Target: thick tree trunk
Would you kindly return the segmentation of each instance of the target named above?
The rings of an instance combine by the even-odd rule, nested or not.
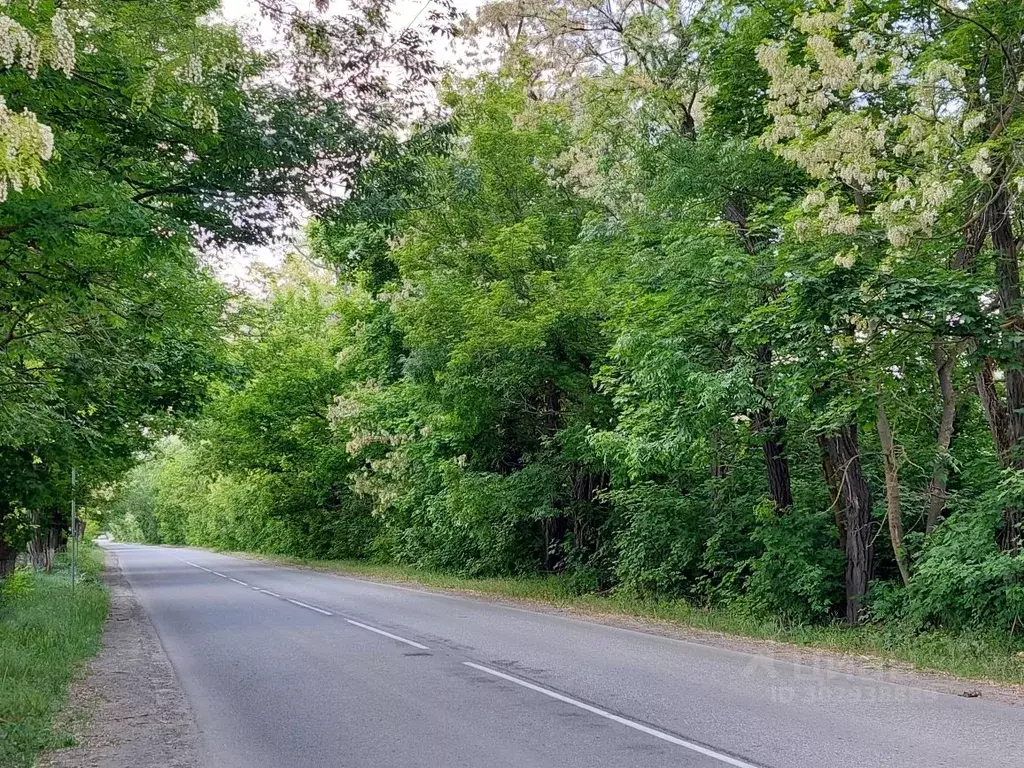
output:
[[[769,411],[765,410],[758,413],[755,422],[755,429],[763,438],[763,453],[769,489],[776,511],[781,514],[787,511],[793,504],[789,466],[781,440],[785,430],[785,419],[772,417]]]
[[[946,502],[949,473],[949,451],[953,435],[956,411],[956,395],[953,384],[953,373],[957,356],[957,347],[948,352],[941,341],[935,340],[933,352],[942,403],[942,410],[937,438],[936,453],[932,475],[925,493],[925,508],[926,534],[931,533],[935,528]]]
[[[753,430],[763,438],[762,448],[769,489],[776,512],[780,514],[785,513],[793,504],[789,466],[785,455],[781,438],[785,429],[785,420],[773,417],[769,410],[765,409],[756,413],[752,423]]]
[[[877,405],[877,430],[882,450],[884,465],[887,517],[892,546],[901,577],[905,585],[909,584],[910,578],[909,565],[904,545],[904,533],[895,443],[884,403],[880,394]]]
[[[775,416],[767,403],[767,380],[771,363],[772,351],[770,345],[762,344],[756,352],[757,366],[755,376],[755,388],[765,404],[755,412],[751,420],[752,430],[763,439],[763,454],[770,492],[777,513],[785,513],[793,503],[789,465],[784,451],[783,438],[785,431],[785,419]]]
[[[873,552],[874,522],[872,516],[870,489],[863,476],[857,425],[852,423],[841,426],[835,436],[834,441],[837,467],[845,510],[846,526],[846,601],[845,614],[848,624],[859,623],[863,600],[868,588],[873,566]]]
[[[1024,331],[1024,320],[1021,316],[1021,294],[1017,244],[1013,232],[1011,199],[1001,184],[990,204],[990,216],[992,244],[997,254],[996,267],[1001,312],[1010,333],[1016,335]],[[1015,340],[1013,344],[1017,365],[1009,366],[1005,372],[1008,459],[1011,466],[1024,469],[1024,458],[1019,455],[1020,442],[1024,432],[1024,369],[1024,345]],[[1010,508],[1004,510],[1004,526],[998,541],[1003,551],[1016,552],[1020,549],[1020,524],[1024,515],[1020,509]]]

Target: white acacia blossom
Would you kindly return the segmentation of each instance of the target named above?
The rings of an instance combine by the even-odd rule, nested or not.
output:
[[[945,206],[953,199],[957,186],[950,180],[968,171],[984,182],[993,171],[986,149],[976,151],[967,149],[987,120],[983,113],[966,111],[965,74],[958,65],[936,58],[918,71],[907,65],[909,44],[905,30],[890,29],[888,16],[881,15],[872,29],[851,35],[850,4],[833,3],[831,10],[797,16],[793,27],[805,36],[798,57],[789,43],[774,40],[758,48],[757,61],[770,77],[768,112],[772,122],[761,140],[762,145],[794,163],[823,185],[801,203],[803,219],[796,222],[796,234],[856,234],[861,226],[881,227],[892,247],[905,250],[918,238],[930,236]],[[909,109],[894,115],[878,107],[887,93],[904,93]]]
[[[59,9],[51,19],[51,42],[49,54],[49,63],[53,69],[64,73],[66,77],[71,77],[76,61],[76,46],[71,27],[74,22],[74,15],[66,9]]]
[[[6,200],[10,190],[19,191],[26,188],[38,188],[42,182],[44,163],[52,158],[54,150],[53,134],[50,127],[39,122],[35,114],[27,110],[17,113],[8,107],[5,99],[0,94],[0,202]],[[8,15],[0,12],[0,67],[7,69],[18,65],[32,78],[38,77],[40,66],[44,63],[70,77],[75,65],[76,51],[72,27],[75,23],[75,11],[63,8],[56,11],[50,19],[48,29],[36,34]],[[36,8],[34,2],[29,9],[35,14]],[[5,7],[9,4],[4,2],[0,7]]]
[[[36,115],[28,111],[17,113],[8,108],[4,99],[0,95],[0,202],[5,201],[10,190],[20,191],[25,188],[39,188],[42,178],[42,163],[50,159],[53,153],[53,135],[51,129],[37,120]]]

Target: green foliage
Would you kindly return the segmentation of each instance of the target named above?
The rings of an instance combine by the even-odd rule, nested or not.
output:
[[[618,528],[615,541],[618,555],[616,564],[618,579],[624,589],[640,595],[665,595],[698,597],[705,547],[712,527],[701,496],[696,500],[682,495],[677,491],[646,481],[628,489],[612,491],[608,496],[623,519]]]
[[[1020,466],[1024,392],[1017,269],[1022,188],[1020,118],[1020,92],[1002,86],[1020,79],[1005,52],[1019,49],[1021,19],[993,0],[954,13],[928,2],[852,4],[730,1],[676,6],[561,4],[556,15],[534,5],[482,9],[476,30],[520,28],[516,41],[501,40],[498,72],[446,80],[439,95],[444,114],[368,138],[338,115],[329,136],[310,140],[268,189],[240,185],[245,200],[289,199],[290,179],[306,180],[308,155],[373,144],[346,176],[344,201],[313,207],[306,259],[293,256],[229,308],[223,352],[190,362],[206,385],[203,409],[121,480],[102,505],[110,528],[123,537],[322,558],[351,558],[470,577],[554,575],[563,594],[602,590],[624,600],[682,599],[748,626],[800,627],[874,622],[863,634],[898,647],[915,631],[945,651],[958,646],[947,632],[983,629],[986,639],[1018,630],[1022,609]],[[198,212],[196,199],[175,192],[174,215],[217,240],[241,239],[221,197]],[[238,135],[206,138],[195,173],[217,175],[224,157],[254,138],[227,111],[221,124]],[[306,136],[302,115],[288,122],[294,99],[280,102],[281,131]],[[219,93],[244,114],[249,96],[225,83]]]
[[[839,603],[844,559],[837,544],[833,521],[824,515],[801,510],[781,518],[774,515],[769,504],[763,513],[764,523],[756,528],[753,534],[762,552],[747,564],[749,575],[741,601],[746,610],[757,615],[780,618],[793,623],[819,623],[826,619],[833,607]]]
[[[229,295],[209,266],[228,248],[268,243],[296,224],[295,211],[322,213],[334,205],[333,187],[349,183],[377,144],[390,145],[389,128],[434,66],[424,52],[419,29],[395,37],[387,28],[387,2],[370,3],[344,16],[322,14],[322,4],[303,13],[275,0],[258,4],[279,30],[302,30],[284,37],[280,51],[253,44],[245,31],[215,20],[215,0],[55,3],[18,1],[0,9],[7,45],[12,34],[22,40],[17,64],[0,71],[4,118],[0,141],[8,150],[0,174],[0,386],[0,555],[41,530],[67,528],[70,468],[77,467],[79,498],[121,476],[157,437],[175,429],[228,373],[223,353]],[[132,537],[184,542],[185,517],[138,511]],[[444,3],[430,14],[434,27],[445,27]],[[297,42],[316,34],[316,46]]]
[[[958,630],[971,630],[986,626],[1015,632],[1024,614],[1024,556],[1001,552],[995,545],[995,532],[1000,523],[1001,509],[996,505],[971,504],[966,510],[955,513],[929,539],[917,562],[916,572],[904,604],[897,606],[897,617],[904,618],[916,627],[946,627]]]

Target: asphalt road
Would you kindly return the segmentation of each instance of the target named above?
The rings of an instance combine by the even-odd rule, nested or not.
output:
[[[478,601],[287,568],[197,550],[111,545],[171,659],[200,727],[210,768],[408,767],[413,768],[724,768],[903,768],[1020,768],[1024,763],[1024,708],[959,697],[739,652]]]

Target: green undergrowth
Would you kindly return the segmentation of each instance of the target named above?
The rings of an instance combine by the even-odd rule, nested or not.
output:
[[[107,591],[98,578],[102,565],[102,553],[93,546],[83,546],[80,552],[76,587],[72,593],[70,565],[66,557],[60,556],[52,574],[21,569],[0,583],[0,767],[15,768],[31,766],[40,750],[68,745],[68,737],[55,731],[54,718],[66,699],[68,684],[81,670],[83,661],[98,652],[101,633],[108,606]]]
[[[916,631],[888,624],[870,624],[855,628],[839,625],[799,625],[758,617],[734,608],[701,608],[681,599],[641,598],[622,593],[579,594],[571,577],[561,576],[514,578],[472,578],[396,565],[385,565],[362,561],[321,561],[290,557],[260,555],[263,560],[379,581],[420,585],[434,589],[465,592],[540,603],[597,615],[603,614],[663,623],[671,626],[784,643],[839,653],[907,664],[917,669],[976,679],[1024,686],[1024,639],[994,632],[960,633],[945,631]]]

